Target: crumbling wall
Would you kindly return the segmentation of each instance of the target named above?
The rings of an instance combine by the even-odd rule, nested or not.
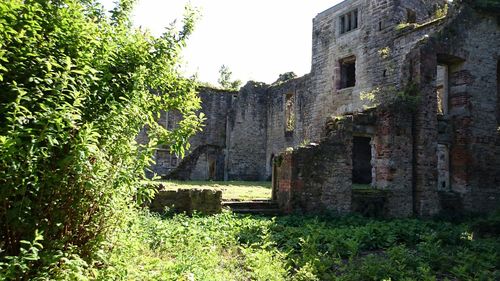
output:
[[[376,130],[374,135],[375,153],[374,170],[375,168],[375,189],[387,191],[386,196],[385,204],[386,215],[392,217],[402,217],[409,216],[413,214],[413,156],[412,121],[412,114],[404,108],[399,108],[395,105],[388,108],[381,108],[377,110]]]
[[[200,145],[189,151],[189,154],[180,162],[178,166],[172,169],[168,175],[163,178],[167,179],[184,180],[198,180],[202,181],[207,180],[216,180],[220,181],[224,180],[224,148],[212,145]]]
[[[267,106],[268,104],[267,85],[253,82],[249,82],[239,91],[238,98],[234,101],[232,109],[229,115],[227,147],[227,152],[226,157],[228,157],[227,172],[229,180],[267,180],[266,169]]]
[[[275,183],[278,204],[285,213],[298,212],[318,213],[323,212],[347,213],[351,211],[352,153],[352,116],[339,120],[333,120],[329,125],[329,132],[319,144],[310,145],[286,152],[277,158],[277,183]]]
[[[500,170],[494,151],[497,151],[498,123],[495,117],[497,109],[497,80],[496,76],[500,46],[500,34],[495,15],[479,14],[474,10],[466,6],[462,11],[459,18],[452,22],[440,33],[435,35],[426,48],[425,56],[449,65],[451,73],[449,79],[450,86],[449,101],[450,111],[446,121],[452,129],[450,135],[450,160],[451,190],[459,195],[466,211],[473,212],[486,212],[498,208],[500,201],[500,186],[496,180]],[[432,67],[429,62],[425,69]],[[433,96],[428,90],[427,95]]]
[[[271,86],[268,90],[269,101],[267,107],[267,130],[266,153],[266,177],[270,179],[272,168],[272,158],[283,152],[286,147],[297,147],[301,144],[308,143],[312,141],[310,134],[312,127],[308,122],[313,111],[311,107],[314,99],[314,94],[311,89],[310,77],[307,75],[300,78],[291,80],[283,84]],[[287,130],[286,110],[286,102],[287,96],[293,97],[292,115],[293,130]]]
[[[181,159],[167,149],[160,147],[156,154],[156,163],[151,167],[153,171],[165,178],[185,180],[191,179],[194,180],[224,180],[226,136],[227,118],[233,102],[238,92],[221,90],[209,88],[200,88],[199,93],[202,109],[199,111],[204,113],[206,120],[205,119],[203,130],[195,135],[189,140],[190,148],[186,153],[186,159]],[[182,117],[179,112],[169,112],[167,113],[162,113],[158,122],[169,129],[174,129]]]
[[[500,43],[498,13],[483,7],[487,0],[468,6],[450,6],[449,17],[437,17],[446,10],[437,11],[447,1],[415,0],[347,0],[321,13],[314,19],[312,69],[309,75],[271,86],[250,82],[237,93],[208,93],[202,97],[204,111],[208,118],[204,132],[192,138],[192,154],[183,162],[190,162],[188,178],[205,178],[217,168],[217,178],[221,177],[220,170],[225,171],[224,180],[265,180],[271,177],[273,160],[289,146],[297,149],[283,156],[277,179],[278,199],[286,210],[312,210],[319,208],[343,212],[349,208],[352,169],[352,136],[371,138],[372,150],[372,188],[383,191],[384,212],[389,216],[432,215],[439,213],[441,203],[447,206],[458,200],[465,210],[476,212],[493,210],[500,202],[500,134],[497,129],[500,125],[500,102],[498,70]],[[358,16],[357,28],[342,32],[340,19],[348,14]],[[324,123],[333,116],[333,120],[348,118],[342,131],[325,130]],[[448,100],[437,102],[437,83],[444,84],[447,88]],[[442,74],[437,82],[437,65],[445,65],[448,75]],[[334,132],[340,139],[325,138],[325,132]],[[448,111],[437,113],[443,101]],[[321,145],[296,148],[315,141]],[[203,152],[195,149],[205,146],[212,148]],[[439,188],[449,175],[448,183]]]

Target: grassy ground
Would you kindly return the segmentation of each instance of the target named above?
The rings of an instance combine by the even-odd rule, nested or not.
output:
[[[190,181],[186,182],[180,181],[161,181],[160,183],[168,190],[172,190],[192,188],[203,189],[213,189],[222,191],[223,200],[248,200],[271,199],[271,182],[253,182],[231,181],[227,182],[207,181]]]
[[[341,217],[331,215],[315,216],[294,215],[270,218],[235,214],[226,210],[215,216],[158,215],[142,210],[130,210],[130,222],[122,226],[116,236],[111,238],[107,257],[92,274],[94,280],[124,280],[239,281],[243,280],[288,281],[306,281],[337,280],[341,281],[396,280],[448,281],[457,280],[500,280],[500,212],[488,217],[463,219],[459,221],[407,219],[379,220],[354,215]],[[226,198],[248,199],[269,196],[269,183],[163,182],[169,188],[218,188],[226,190]]]
[[[500,226],[500,216],[455,223],[439,220],[398,219],[392,220],[375,220],[356,216],[342,217],[325,216],[321,217],[293,216],[270,218],[243,216],[225,211],[221,214],[207,217],[178,215],[171,217],[162,217],[144,212],[131,214],[132,220],[112,242],[111,258],[107,259],[107,266],[96,272],[98,280],[177,280],[230,281],[253,280],[308,281],[331,280],[357,281],[372,280],[423,280],[427,281],[446,280],[500,280],[500,239],[498,233],[479,231],[478,225]]]

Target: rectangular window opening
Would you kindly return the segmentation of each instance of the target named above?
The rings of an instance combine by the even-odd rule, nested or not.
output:
[[[496,77],[497,87],[497,105],[496,109],[497,113],[497,125],[500,129],[500,60],[498,60],[497,65],[497,73]]]
[[[294,113],[295,101],[294,94],[290,93],[286,95],[285,108],[285,132],[293,132],[295,128],[295,111]]]
[[[371,137],[358,137],[354,136],[353,139],[352,161],[353,165],[352,176],[352,180],[353,184],[359,184],[368,185],[372,183],[372,154]]]
[[[339,18],[340,24],[340,34],[343,34],[350,31],[357,29],[359,26],[359,14],[357,9],[347,12]]]
[[[172,167],[176,167],[178,162],[178,157],[174,154],[172,154],[171,157],[171,163],[170,163]]]
[[[448,115],[449,101],[449,66],[440,64],[437,66],[436,85],[437,107],[437,114],[442,115]]]
[[[407,12],[406,18],[407,16],[406,23],[416,23],[417,19],[417,17],[416,12],[412,10],[407,8],[406,10]]]
[[[438,190],[443,191],[449,191],[450,189],[450,160],[449,149],[447,145],[442,144],[438,144],[437,151],[437,157],[438,161],[437,165],[438,175],[438,187],[437,185]]]
[[[341,60],[340,62],[341,78],[340,89],[352,87],[354,87],[356,82],[356,60],[354,56],[353,56]]]
[[[347,31],[349,31],[353,29],[352,26],[352,17],[351,13],[348,13],[347,16]]]
[[[358,11],[356,10],[354,11],[353,12],[353,29],[357,29],[358,27]]]
[[[340,19],[340,29],[341,34],[345,33],[346,31],[345,16],[341,16]]]

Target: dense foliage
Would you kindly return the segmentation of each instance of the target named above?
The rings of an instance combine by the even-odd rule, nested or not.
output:
[[[194,12],[188,9],[180,30],[173,25],[160,37],[154,37],[146,32],[132,28],[129,19],[134,0],[122,0],[108,16],[94,0],[1,0],[0,8],[0,278],[27,278],[43,267],[52,273],[71,264],[69,260],[89,261],[101,246],[103,239],[121,224],[124,212],[134,198],[140,200],[152,192],[138,188],[138,182],[151,162],[152,148],[160,141],[182,154],[186,146],[186,139],[199,129],[201,116],[194,114],[200,105],[192,81],[181,78],[178,73],[179,53],[192,30],[194,22]],[[177,129],[169,132],[155,122],[160,110],[179,110],[185,118]],[[150,144],[139,145],[134,138],[145,124],[149,129]]]
[[[500,218],[499,214],[486,219],[472,219],[467,222],[457,223],[435,220],[400,219],[385,221],[352,216],[348,217],[314,217],[292,216],[272,218],[241,216],[228,212],[210,217],[189,217],[182,215],[163,218],[146,213],[131,215],[136,220],[114,238],[115,248],[106,270],[98,271],[98,279],[107,280],[285,280],[303,281],[324,280],[475,280],[500,280]]]

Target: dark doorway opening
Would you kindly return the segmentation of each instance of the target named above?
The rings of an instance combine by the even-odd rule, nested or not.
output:
[[[498,60],[497,65],[497,73],[496,77],[497,83],[497,105],[496,109],[497,117],[497,124],[500,128],[500,60]]]
[[[279,183],[278,182],[278,166],[276,162],[275,164],[275,157],[273,153],[271,156],[270,163],[272,171],[271,177],[272,195],[272,200],[276,200],[277,198],[277,192]]]
[[[214,157],[209,157],[208,160],[209,167],[208,168],[208,179],[211,180],[216,180],[216,159],[215,161]]]
[[[372,167],[371,160],[372,156],[371,145],[371,138],[367,137],[353,137],[353,149],[352,158],[353,164],[352,179],[353,183],[358,184],[371,184],[372,180]]]

